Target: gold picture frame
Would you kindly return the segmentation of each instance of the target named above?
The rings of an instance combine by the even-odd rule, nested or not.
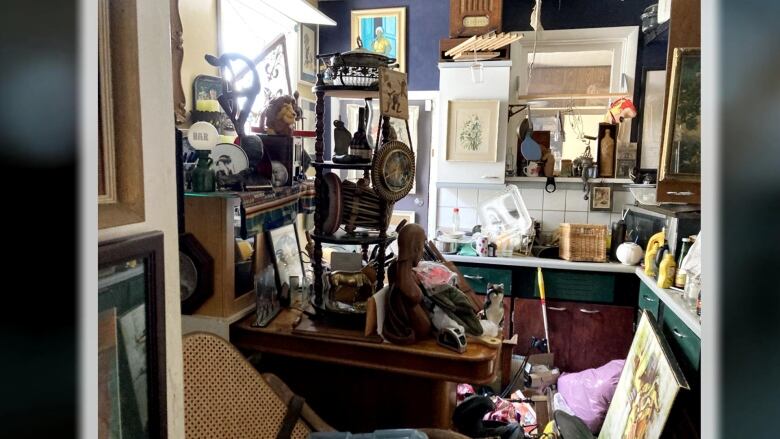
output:
[[[500,100],[449,100],[447,114],[447,134],[446,161],[483,162],[495,162],[497,159]]]
[[[137,9],[135,0],[99,0],[98,65],[99,69],[98,132],[98,185],[99,229],[141,222],[145,219],[140,96],[139,89]]]
[[[391,58],[395,58],[399,66],[398,71],[406,73],[406,7],[398,7],[394,8],[388,8],[357,10],[351,11],[351,30],[350,49],[357,47],[357,36],[361,37],[363,47],[373,52],[381,53]],[[377,34],[381,27],[381,35]]]

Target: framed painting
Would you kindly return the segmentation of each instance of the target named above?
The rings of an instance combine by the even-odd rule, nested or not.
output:
[[[612,190],[610,186],[606,185],[594,185],[591,187],[590,200],[590,211],[612,211]]]
[[[163,237],[162,232],[150,232],[127,238],[101,243],[98,249],[98,437],[167,438],[166,397],[165,311],[164,304]]]
[[[376,53],[380,53],[396,60],[399,66],[398,71],[406,72],[405,56],[406,44],[406,7],[391,8],[356,10],[351,11],[351,31],[350,48],[357,48],[357,40],[359,36],[364,48]]]
[[[145,220],[143,168],[138,59],[138,38],[136,8],[136,0],[122,0],[118,1],[100,0],[98,4],[99,17],[98,24],[98,80],[98,208],[99,212],[98,225],[99,229],[141,222]]]
[[[299,40],[298,81],[313,86],[316,81],[317,65],[317,61],[316,56],[318,52],[318,25],[300,24]]]
[[[404,120],[408,120],[408,107],[407,74],[400,72],[391,70],[387,68],[379,68],[379,96],[381,115]]]
[[[448,102],[448,111],[446,161],[495,162],[497,158],[497,142],[499,122],[499,100],[456,100]]]
[[[680,388],[689,389],[689,386],[679,367],[652,314],[644,309],[616,389],[598,438],[603,439],[644,438],[659,438]]]

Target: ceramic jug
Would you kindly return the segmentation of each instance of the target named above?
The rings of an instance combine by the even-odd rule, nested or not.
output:
[[[193,192],[213,192],[215,189],[215,176],[214,171],[211,167],[213,161],[210,157],[210,150],[198,150],[198,161],[192,176],[192,188]]]

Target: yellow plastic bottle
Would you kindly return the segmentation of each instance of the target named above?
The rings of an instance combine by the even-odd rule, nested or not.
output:
[[[653,277],[657,274],[655,265],[654,264],[654,260],[658,250],[665,240],[665,229],[661,229],[663,230],[653,235],[648,241],[645,253],[644,266],[644,273],[649,276]]]
[[[658,270],[658,276],[657,285],[661,288],[670,288],[672,284],[675,277],[676,267],[676,263],[673,256],[671,252],[667,252],[664,256]]]

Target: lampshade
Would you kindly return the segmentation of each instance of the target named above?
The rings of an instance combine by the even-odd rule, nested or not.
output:
[[[335,26],[336,22],[324,14],[305,0],[286,0],[282,2],[277,0],[253,0],[282,14],[294,21],[299,23],[325,25],[326,26]]]

